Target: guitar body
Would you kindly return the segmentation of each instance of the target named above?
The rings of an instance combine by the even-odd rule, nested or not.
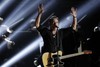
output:
[[[46,52],[42,55],[42,59],[43,65],[45,67],[54,67],[54,60],[53,55],[57,55],[57,51],[56,53],[52,53]],[[62,51],[58,51],[58,55],[62,55]]]
[[[47,52],[43,54],[42,57],[43,66],[46,67],[54,67],[55,66],[60,67],[62,66],[58,66],[57,62],[55,65],[55,58],[52,56],[57,55],[57,51],[56,53],[51,53]],[[85,50],[85,51],[78,53],[71,54],[63,56],[62,55],[62,51],[58,51],[58,55],[60,55],[62,56],[58,58],[61,59],[59,60],[69,58],[81,55],[86,54],[92,54],[92,51]],[[63,65],[64,63],[61,62],[59,65]]]
[[[50,58],[52,58],[52,53],[47,52],[43,54],[42,57],[43,66],[46,67],[54,67],[53,62],[54,61],[49,61]]]

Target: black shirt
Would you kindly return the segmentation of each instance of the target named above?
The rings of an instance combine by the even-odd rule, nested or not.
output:
[[[70,28],[61,29],[62,31],[62,36],[63,34],[62,38],[63,37],[62,41],[63,49],[64,54],[68,54],[77,52],[78,48],[80,44],[80,35],[78,31],[73,30],[73,28],[72,27],[68,27]]]
[[[44,45],[42,49],[43,54],[45,52],[54,52],[52,53],[59,51],[57,50],[62,50],[61,34],[60,34],[59,30],[57,34],[54,38],[52,33],[53,32],[49,29],[45,27],[40,26],[40,27],[36,29],[40,32],[40,33],[42,37],[44,42]]]

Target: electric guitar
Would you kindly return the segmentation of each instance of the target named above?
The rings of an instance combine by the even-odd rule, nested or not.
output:
[[[46,67],[53,67],[57,65],[57,64],[54,63],[54,59],[56,59],[52,56],[57,55],[57,53],[51,53],[47,52],[43,54],[42,57],[43,66]],[[86,54],[92,54],[92,51],[86,50],[84,51],[79,53],[75,53],[67,55],[66,55],[59,57],[60,60],[63,59],[69,58],[81,55]],[[61,54],[60,52],[59,55]]]

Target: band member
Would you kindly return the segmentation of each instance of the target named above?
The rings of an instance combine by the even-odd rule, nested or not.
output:
[[[43,65],[45,66],[49,64],[47,61],[47,60],[49,56],[51,58],[53,54],[58,53],[58,55],[62,56],[62,38],[63,38],[61,34],[62,31],[64,32],[62,33],[66,33],[64,31],[66,30],[60,30],[59,32],[58,29],[58,25],[59,21],[57,16],[52,16],[50,19],[50,29],[46,28],[41,25],[40,24],[41,17],[44,11],[43,6],[44,5],[40,5],[38,8],[38,15],[35,22],[36,23],[36,27],[37,29],[40,33],[43,39],[44,43],[44,45],[42,49],[43,55],[42,57],[43,61]],[[72,13],[71,13],[74,18],[73,20],[74,20],[72,25],[72,29],[75,31],[77,31],[76,26],[77,26],[77,22],[76,13],[74,8],[71,9]],[[48,57],[47,57],[44,55],[48,55]]]
[[[65,47],[64,51],[65,50],[67,50],[63,52],[66,54],[69,54],[77,52],[77,48],[79,47],[80,43],[80,37],[79,39],[80,34],[78,33],[77,24],[77,8],[76,10],[73,6],[71,9],[71,14],[73,17],[73,21],[71,27],[69,27],[61,30],[63,30],[63,37],[64,37],[62,41],[63,41],[62,44],[63,42],[63,47]]]
[[[43,66],[46,67],[54,67],[53,63],[54,64],[52,61],[53,61],[52,58],[53,55],[57,55],[61,56],[62,54],[62,46],[61,42],[60,38],[61,40],[60,35],[58,29],[58,23],[59,21],[57,16],[52,16],[50,19],[50,29],[47,28],[42,26],[41,24],[40,26],[40,23],[41,17],[44,11],[43,6],[44,5],[40,5],[38,8],[38,15],[35,22],[36,23],[36,27],[37,29],[40,33],[43,39],[44,43],[44,45],[42,49],[42,54],[43,52],[42,58]],[[59,61],[61,62],[60,59]],[[49,57],[49,61],[48,59]]]
[[[79,40],[79,35],[77,27],[77,9],[73,7],[71,9],[71,14],[73,17],[73,21],[71,27],[66,28],[61,30],[63,30],[62,33],[63,31],[63,36],[62,43],[64,48],[63,49],[63,54],[66,55],[74,53],[77,53],[78,48],[80,44],[80,40],[79,42],[80,38]],[[65,63],[65,67],[67,66],[70,67],[74,67],[74,66],[73,62],[75,61],[71,62],[72,61],[70,58],[69,60],[65,61],[67,60],[63,60]]]

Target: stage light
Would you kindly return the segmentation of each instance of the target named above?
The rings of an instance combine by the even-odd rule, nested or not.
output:
[[[12,15],[10,15],[10,17],[8,17],[8,19],[4,22],[6,26],[6,28],[8,26],[9,27],[12,23],[11,22],[15,21],[14,19],[11,18],[14,18],[14,15],[17,14],[19,10],[21,10],[21,13],[24,13],[23,15],[26,15],[29,12],[25,13],[25,11],[24,12],[22,12],[23,10],[21,10],[22,7],[25,6],[25,4],[30,0],[26,0],[24,1],[24,4],[21,4],[20,7],[17,10],[15,10],[15,12]],[[28,11],[32,11],[27,9],[29,9],[29,7],[35,6],[39,1],[34,2],[35,4],[32,4],[31,6],[26,7],[27,8],[26,10]],[[15,19],[20,18],[21,14],[18,14],[17,17],[15,17]],[[9,31],[9,29],[7,29]],[[0,32],[2,32],[2,30]],[[6,23],[8,23],[6,24]],[[16,25],[14,24],[14,25]],[[33,1],[32,1],[33,2]],[[19,15],[20,15],[20,16]],[[24,16],[25,17],[25,16]],[[19,20],[19,19],[18,19]],[[10,22],[9,21],[10,21]],[[9,23],[8,22],[9,22]]]
[[[30,19],[36,17],[37,13],[38,12],[34,13],[31,17],[28,17],[30,18],[26,20],[28,21],[25,21],[23,25],[18,28],[10,37],[10,38],[14,38],[12,37],[16,38],[18,36],[17,33],[19,31],[21,31],[28,28],[29,27],[29,23],[28,22],[33,19]],[[48,4],[44,6],[45,8],[46,9],[52,5],[53,3],[54,5],[54,1],[51,1],[47,3]]]
[[[21,19],[17,21],[12,24],[9,25],[11,26],[3,25],[4,24],[0,25],[0,36],[4,34],[6,32],[10,33],[14,32],[10,29],[13,27],[17,24],[23,20],[25,19],[23,18],[21,18]]]
[[[21,11],[24,6],[26,6],[26,4],[30,2],[27,2],[30,0],[25,0],[23,1],[22,1],[20,5],[7,17],[2,23],[4,25],[8,26],[8,27],[17,21],[21,19],[19,18],[20,19],[16,19],[16,16],[20,15],[18,14],[20,10]],[[15,1],[13,0],[6,0],[4,1],[10,2],[11,1]],[[2,32],[2,29],[0,27],[0,32]],[[5,6],[7,6],[6,3]],[[0,7],[1,7],[1,6],[0,5]],[[23,8],[23,10],[24,10],[24,9]],[[22,16],[22,18],[23,18],[23,17]],[[15,19],[17,20],[14,20]]]
[[[5,25],[1,25],[1,27],[6,28],[7,32],[12,33],[12,29],[11,31],[9,27]]]
[[[11,18],[14,17],[16,14],[16,12],[21,10],[21,13],[25,13],[22,15],[25,17],[24,15],[26,15],[27,14],[28,15],[28,12],[27,11],[31,11],[31,9],[35,7],[36,4],[38,4],[38,2],[40,2],[40,0],[38,0],[34,2],[35,4],[32,3],[33,1],[31,1],[31,5],[28,3],[30,6],[26,7],[27,9],[25,9],[24,11],[21,9],[22,7],[27,6],[26,4],[29,0],[25,0],[25,1],[23,1],[24,4],[22,4],[19,6],[19,8],[17,8],[17,10],[15,10],[15,12],[13,12],[13,14],[10,15],[10,17],[9,16],[7,20],[3,22],[4,26],[6,26],[8,32],[9,31],[9,28],[8,28],[9,26],[13,27],[13,24],[11,23],[10,22],[13,22],[14,21],[16,22],[14,19]],[[1,36],[6,31],[2,30],[2,28],[0,28],[0,33],[1,33]],[[18,15],[17,18],[14,18],[17,19],[19,17],[20,20],[20,16],[22,16],[19,14]],[[23,25],[25,29],[25,26],[26,26],[26,28],[28,27],[26,26],[27,25],[27,22],[26,25]],[[4,45],[4,43],[1,43],[1,45],[0,46]],[[10,21],[9,24],[8,21]],[[20,7],[20,6],[22,6]],[[15,23],[14,24],[15,25]],[[23,12],[22,12],[23,11]],[[25,11],[25,12],[24,11]],[[20,16],[19,15],[20,15]],[[23,19],[22,19],[23,20]],[[18,32],[18,31],[17,31]]]
[[[27,11],[31,11],[27,9],[24,10],[24,13],[23,10],[21,12],[23,12],[24,14],[23,15],[25,15]],[[48,7],[50,5],[50,3],[52,3],[52,2],[48,2],[46,7]],[[36,1],[34,5],[31,6],[35,6],[39,1],[36,2]],[[7,23],[6,26],[12,25],[9,23],[9,25]],[[34,16],[36,16],[37,13],[36,12]],[[28,1],[26,0],[26,2],[23,3],[26,3]],[[29,6],[25,8],[28,8]],[[25,12],[25,10],[28,10]],[[18,17],[20,18],[18,14]],[[8,20],[11,19],[9,18]],[[33,7],[31,7],[32,9]],[[16,11],[14,13],[16,13]],[[11,16],[12,18],[13,16]],[[12,21],[10,21],[11,23]],[[14,18],[17,19],[17,18]],[[21,8],[21,7],[20,7]],[[20,14],[21,15],[21,14]],[[24,16],[25,17],[25,16]],[[14,19],[13,19],[14,20]],[[6,23],[6,22],[5,22]]]
[[[34,42],[30,43],[27,47],[26,45],[26,48],[22,49],[23,50],[19,52],[19,53],[12,57],[12,58],[2,65],[0,66],[3,67],[12,67],[10,66],[14,64],[23,58],[28,55],[32,52],[36,50],[34,49],[37,49],[39,42],[42,40],[40,36],[39,38],[37,38]]]
[[[29,27],[29,23],[28,23],[31,19],[32,18],[36,17],[37,13],[37,12],[30,17],[29,18],[28,20],[24,22],[24,24],[19,27],[11,36],[9,36],[10,39],[15,38],[15,40],[18,35],[19,35],[18,32],[22,32],[22,30],[27,29]],[[51,6],[52,6],[52,3],[53,5],[55,1],[48,1],[48,3],[44,6],[45,8],[46,9]],[[5,43],[3,41],[0,46],[1,48],[2,50],[4,46],[5,48]],[[35,5],[34,4],[34,6],[35,6]]]

